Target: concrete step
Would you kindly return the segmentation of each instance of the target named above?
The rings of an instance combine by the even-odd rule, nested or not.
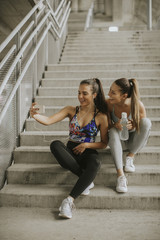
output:
[[[112,42],[115,43],[127,43],[131,42],[136,43],[146,43],[150,44],[157,43],[157,44],[159,43],[159,39],[160,35],[155,36],[151,38],[147,37],[146,39],[142,39],[138,37],[132,36],[120,36],[117,38],[116,39],[114,35],[112,35],[100,34],[99,36],[97,35],[98,36],[91,34],[93,35],[83,36],[70,36],[70,34],[67,38],[67,42],[84,42],[88,43],[89,39],[92,42],[96,42],[101,41],[102,43],[111,44]],[[79,19],[78,21],[77,19],[76,23],[80,23]]]
[[[159,186],[130,186],[128,193],[124,194],[119,194],[115,192],[115,188],[111,188],[102,186],[96,186],[87,197],[83,196],[79,197],[75,202],[77,208],[102,209],[148,209],[155,209],[160,210],[159,200],[160,202],[160,190]],[[9,184],[2,189],[0,193],[0,206],[7,207],[7,206],[18,207],[32,207],[53,208],[57,208],[60,206],[61,202],[68,194],[71,190],[72,186],[68,186],[42,185],[15,185]]]
[[[152,69],[150,70],[156,69],[160,69],[160,63],[153,63],[155,64],[149,63],[144,63],[140,64],[134,63],[120,63],[110,64],[112,63],[104,64],[94,64],[90,63],[92,64],[51,64],[47,65],[47,71],[74,71],[89,71],[94,70],[98,71],[103,70],[124,70],[128,69],[133,70],[146,70]]]
[[[87,35],[104,35],[102,34],[120,36],[126,37],[132,35],[130,36],[150,37],[157,36],[155,35],[159,36],[160,33],[159,30],[156,30],[152,31],[152,34],[147,30],[136,31],[134,30],[127,31],[123,30],[125,31],[115,32],[108,32],[108,30],[100,31],[95,28],[93,28],[92,31],[79,33],[69,33],[69,36],[81,35],[82,37],[82,35],[87,37]]]
[[[67,77],[63,78],[43,78],[41,81],[41,86],[44,87],[62,87],[60,86],[67,87],[78,87],[80,83],[83,79],[78,77],[72,78],[74,77],[66,78]],[[143,86],[160,86],[160,77],[158,78],[154,77],[138,77],[138,80],[137,78],[140,87]],[[118,78],[123,76],[116,76],[116,78],[111,77],[109,78],[107,77],[107,73],[105,78],[100,78],[101,82],[102,82],[103,86],[109,86]],[[129,72],[127,78],[131,78],[133,77]],[[83,78],[86,79],[86,78],[87,77]],[[96,77],[98,77],[97,75]],[[144,72],[145,74],[145,71]]]
[[[61,71],[55,71],[57,72],[51,71],[45,71],[44,76],[46,78],[64,78],[77,77],[77,76],[85,79],[88,78],[94,77],[105,78],[107,75],[108,79],[110,77],[117,79],[117,76],[126,76],[131,75],[137,78],[146,76],[149,77],[160,77],[160,70],[156,69],[152,70],[116,70],[118,71],[112,70],[100,70],[102,71],[97,70],[89,71],[91,70],[81,71],[80,70],[74,71],[65,71],[67,72]]]
[[[57,163],[57,161],[50,151],[50,147],[48,146],[21,146],[17,148],[16,148],[14,152],[14,162],[17,163],[24,164],[22,163],[29,164],[53,164]],[[152,165],[156,164],[159,165],[160,163],[160,150],[159,146],[157,147],[152,147],[146,146],[148,147],[144,147],[141,151],[137,153],[135,158],[134,161],[135,165]],[[99,157],[102,163],[109,164],[113,164],[113,160],[111,156],[109,146],[105,149],[101,150],[97,150],[99,154]],[[128,151],[126,149],[123,154],[124,160],[125,163],[125,158]]]
[[[142,50],[141,51],[137,50],[127,51],[125,52],[121,50],[122,51],[118,51],[115,49],[112,51],[107,50],[102,48],[101,50],[97,49],[96,51],[92,51],[92,49],[89,51],[82,50],[72,51],[65,51],[62,53],[62,57],[90,57],[96,56],[94,57],[106,57],[106,55],[110,57],[122,57],[120,56],[130,57],[132,54],[132,57],[137,57],[141,58],[141,56],[151,56],[149,57],[158,56],[160,54],[160,50],[153,50],[151,49],[146,51]]]
[[[98,57],[94,56],[94,58],[90,56],[82,57],[77,56],[73,57],[68,57],[70,56],[65,57],[65,56],[59,61],[62,63],[85,63],[83,62],[90,63],[97,63],[95,62],[103,63],[103,62],[107,63],[121,62],[133,62],[131,63],[137,62],[141,63],[142,62],[155,62],[160,61],[160,57],[158,53],[157,55],[152,57],[153,56],[143,56],[143,55],[139,57],[137,56],[118,56],[113,56],[115,57],[110,56],[102,57],[104,56]]]
[[[147,114],[148,117],[150,118],[154,117],[152,118],[156,118],[159,117],[160,109],[160,107],[158,106],[145,106]],[[57,106],[57,107],[55,106],[51,107],[53,106],[47,107],[49,106],[45,106],[45,115],[50,116],[61,110],[61,109],[65,107],[66,106]]]
[[[126,53],[126,50],[130,52],[134,52],[132,51],[139,52],[144,52],[144,53],[148,51],[150,52],[151,50],[154,51],[158,50],[159,53],[159,46],[145,46],[141,45],[137,46],[130,45],[126,47],[125,45],[117,46],[115,44],[114,48],[109,45],[110,46],[105,45],[87,46],[82,46],[79,44],[78,46],[70,45],[65,45],[62,53],[65,52],[84,52],[92,52],[102,51],[111,53],[118,52],[118,53],[123,52],[123,54]]]
[[[142,44],[142,43],[127,42],[113,42],[112,44],[108,42],[107,44],[108,39],[104,42],[99,40],[95,41],[92,41],[88,40],[87,42],[81,41],[75,41],[69,42],[67,41],[65,46],[64,47],[65,50],[73,49],[77,50],[84,49],[88,51],[92,49],[97,50],[102,50],[104,47],[104,50],[109,50],[114,52],[116,49],[120,51],[120,50],[124,50],[124,54],[125,53],[129,52],[135,49],[136,51],[140,50],[144,50],[146,51],[151,49],[153,50],[157,49],[159,53],[159,51],[158,46],[159,48],[160,44],[156,43],[151,43],[153,44],[146,43]],[[126,49],[125,47],[126,45]]]
[[[39,87],[38,90],[38,95],[41,96],[63,96],[76,96],[76,95],[78,91],[77,86],[75,87],[63,87],[63,84],[62,87]],[[160,86],[143,86],[139,88],[140,92],[140,94],[145,95],[159,95],[160,91]],[[107,95],[109,91],[109,87],[105,87],[104,85],[103,89],[105,94]]]
[[[20,135],[20,145],[23,146],[49,146],[51,142],[55,140],[59,140],[65,143],[68,141],[68,131],[40,131],[42,132],[36,131],[25,131],[27,132],[22,132]],[[150,134],[150,136],[147,143],[147,146],[160,146],[160,131],[151,131]],[[97,136],[97,141],[99,141],[99,136]]]
[[[58,164],[15,164],[8,168],[7,173],[7,184],[45,184],[64,185],[68,184],[71,185],[77,180],[77,176],[72,174],[64,169]],[[147,186],[145,185],[154,186],[159,185],[160,179],[160,165],[137,165],[135,173],[129,174],[127,173],[125,174],[127,178],[129,186]],[[115,186],[117,175],[115,168],[113,164],[103,164],[96,177],[94,181],[96,185],[110,186]]]
[[[75,106],[79,105],[78,99],[77,96],[47,96],[49,97],[36,96],[35,101],[41,105],[50,106],[62,106],[65,102],[66,107],[68,105],[73,105],[73,102]],[[159,106],[160,96],[160,95],[142,95],[141,98],[142,102],[147,106]],[[106,97],[107,99],[107,94]]]
[[[61,131],[63,131],[67,130],[69,125],[69,121],[68,119],[64,119],[63,121],[55,123],[55,124],[50,125],[46,127],[46,126],[39,123],[33,119],[27,119],[25,125],[25,130],[28,131],[55,131],[61,129]],[[156,130],[160,129],[160,117],[158,118],[149,117],[152,122],[152,131],[156,131]]]
[[[86,49],[88,50],[92,48],[98,48],[102,49],[104,46],[104,49],[107,48],[113,49],[114,51],[114,48],[125,48],[126,45],[126,50],[130,48],[131,46],[131,50],[133,48],[138,48],[136,49],[143,48],[158,48],[160,45],[157,41],[157,43],[152,43],[134,42],[122,42],[118,41],[113,43],[111,42],[107,42],[107,39],[106,42],[101,42],[100,40],[95,42],[89,41],[89,39],[87,43],[79,41],[78,41],[74,43],[70,43],[66,42],[67,46],[66,44],[65,49],[71,48],[82,49]]]
[[[78,33],[70,33],[68,34],[68,38],[73,38],[77,37],[81,38],[85,38],[92,37],[90,38],[99,37],[105,37],[117,39],[118,38],[123,39],[128,38],[132,38],[142,40],[140,41],[151,39],[158,38],[160,35],[160,34],[159,30],[155,31],[157,30],[152,31],[153,35],[150,34],[150,32],[144,31],[138,31],[138,32],[134,30],[126,31],[112,32],[108,31],[108,29],[107,28],[102,31],[99,30],[95,28],[92,28],[90,31]]]

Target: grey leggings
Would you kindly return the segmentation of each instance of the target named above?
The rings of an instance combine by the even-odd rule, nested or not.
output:
[[[129,140],[125,141],[125,144],[127,148],[131,153],[135,154],[141,150],[146,144],[149,136],[149,132],[151,128],[151,123],[150,119],[146,118],[142,118],[140,122],[140,132],[138,133],[135,131],[129,133]],[[110,129],[109,134],[109,145],[111,152],[116,168],[117,169],[123,169],[123,153],[122,142],[119,137],[119,130],[113,127],[113,128]]]

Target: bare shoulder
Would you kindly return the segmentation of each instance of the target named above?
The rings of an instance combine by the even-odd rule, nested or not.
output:
[[[101,124],[105,124],[105,127],[107,125],[108,127],[108,119],[107,115],[100,112],[98,112],[96,116],[96,122],[99,127]]]
[[[141,117],[142,118],[146,117],[146,112],[144,104],[140,101],[139,102],[140,118]]]
[[[77,107],[71,106],[67,106],[62,109],[67,112],[69,117],[71,117],[75,114],[76,108]]]
[[[143,103],[139,100],[139,106],[140,112],[144,112],[145,111],[145,107]]]

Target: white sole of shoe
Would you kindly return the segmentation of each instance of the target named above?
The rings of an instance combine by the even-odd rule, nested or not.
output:
[[[120,193],[124,193],[128,192],[128,188],[127,190],[121,190],[116,188],[116,192]]]
[[[59,213],[59,217],[66,219],[71,219],[73,217],[71,216],[67,216],[63,214]]]
[[[135,172],[135,168],[134,170],[131,170],[124,168],[124,171],[128,173],[132,173]]]
[[[81,195],[83,196],[86,196],[90,194],[90,189],[92,189],[94,188],[94,183],[92,183],[90,188],[89,187],[89,191],[87,193],[83,193],[82,191]]]

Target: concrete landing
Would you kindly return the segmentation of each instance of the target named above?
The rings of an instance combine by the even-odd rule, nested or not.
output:
[[[124,240],[159,240],[160,232],[160,212],[156,211],[141,211],[131,210],[133,211],[125,210],[80,210],[78,209],[74,211],[72,220],[63,220],[58,217],[58,211],[53,209],[25,208],[4,208],[0,208],[0,240],[32,240],[30,239],[38,240],[45,240],[43,239],[52,240],[86,240],[90,239],[95,240],[115,240],[119,239]]]

